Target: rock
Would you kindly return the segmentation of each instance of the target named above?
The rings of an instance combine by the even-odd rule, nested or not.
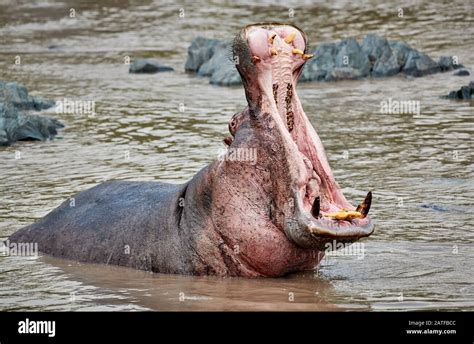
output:
[[[408,56],[410,52],[414,50],[414,49],[410,47],[410,45],[404,42],[396,41],[389,41],[389,45],[393,53],[397,59],[397,62],[399,66],[403,67],[405,64]]]
[[[370,65],[368,57],[362,50],[362,49],[358,43],[354,38],[343,39],[336,47],[337,51],[335,62],[335,67],[331,72],[329,80],[356,79],[368,76],[370,71]]]
[[[469,76],[470,74],[468,70],[463,69],[461,70],[460,70],[454,73],[453,75],[456,76]]]
[[[36,96],[30,97],[27,90],[25,86],[14,82],[10,82],[0,81],[0,103],[10,103],[14,106],[19,109],[26,110],[38,110],[36,111],[47,109],[52,107],[56,104],[54,101],[45,99],[41,97]]]
[[[201,66],[213,56],[216,47],[217,47],[223,44],[219,41],[214,39],[209,39],[202,37],[196,37],[192,42],[188,50],[188,54],[187,59],[185,65],[185,71],[192,72],[197,72]]]
[[[408,54],[405,65],[403,66],[402,71],[408,75],[418,77],[430,74],[432,74],[442,71],[439,65],[429,57],[427,55],[416,50],[411,50]]]
[[[28,114],[23,110],[41,110],[54,106],[55,102],[41,97],[29,97],[26,87],[14,82],[6,82],[0,81],[0,145],[8,145],[18,140],[25,140],[29,139],[38,140],[44,140],[51,138],[57,134],[57,129],[64,127],[58,120],[43,116]]]
[[[462,86],[459,90],[455,91],[451,91],[445,98],[452,99],[459,99],[464,100],[469,99],[473,99],[474,93],[474,81],[472,81],[466,86]]]
[[[242,82],[240,75],[237,70],[233,63],[226,63],[220,68],[215,71],[212,75],[210,79],[210,83],[215,85],[226,86],[240,85]]]
[[[320,44],[314,52],[314,58],[307,62],[303,70],[301,77],[301,81],[333,81],[347,79],[357,79],[368,76],[370,69],[370,65],[368,57],[362,50],[360,46],[356,40],[352,38],[347,38],[338,43],[326,43]]]
[[[463,65],[456,63],[457,62],[455,58],[452,57],[454,56],[441,56],[438,61],[438,63],[441,69],[441,71],[447,71],[455,69],[463,68]]]
[[[56,102],[51,100],[45,99],[42,97],[36,96],[32,96],[31,98],[34,110],[39,111],[47,109],[52,107],[55,106]]]
[[[138,59],[133,61],[130,65],[129,69],[129,73],[154,73],[170,71],[174,71],[174,69],[170,67],[162,65],[158,61],[151,59]]]
[[[218,69],[223,67],[227,64],[233,65],[231,58],[230,47],[230,43],[221,43],[213,47],[213,49],[211,58],[206,61],[198,68],[197,73],[199,76],[203,76],[210,77]]]
[[[335,66],[335,59],[337,48],[335,43],[323,43],[318,46],[314,52],[314,57],[307,62],[304,67],[300,79],[302,81],[329,81],[330,77],[330,73]]]
[[[4,103],[7,102],[12,103],[15,107],[23,109],[33,109],[33,101],[29,98],[28,93],[26,87],[15,82],[8,82],[0,81],[0,102]]]
[[[336,43],[321,43],[313,53],[314,57],[307,61],[300,76],[300,81],[334,81],[348,79],[360,79],[368,76],[379,77],[387,77],[402,73],[413,76],[420,76],[458,68],[462,65],[455,65],[451,57],[440,57],[440,62],[436,62],[427,55],[414,49],[404,42],[388,40],[375,34],[368,34],[363,40],[361,45],[353,38],[344,39]],[[186,71],[196,72],[200,76],[210,77],[210,83],[218,85],[232,85],[241,83],[240,76],[231,62],[231,43],[224,43],[217,40],[196,37],[188,49],[188,56],[185,67]]]
[[[230,43],[226,44],[220,44],[214,47],[214,52],[211,58],[200,66],[197,73],[200,76],[205,76],[210,77],[210,83],[215,85],[226,86],[237,85],[241,84],[241,79],[239,74],[231,57]]]
[[[391,76],[399,73],[401,68],[398,57],[393,52],[387,40],[386,39],[374,34],[368,34],[362,42],[362,49],[368,57],[372,67],[370,71],[371,75],[378,77],[382,77]]]

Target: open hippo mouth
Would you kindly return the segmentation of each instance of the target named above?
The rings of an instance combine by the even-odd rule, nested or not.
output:
[[[349,243],[372,234],[374,226],[368,215],[372,196],[370,191],[359,206],[354,207],[347,201],[334,178],[326,157],[322,143],[303,110],[295,88],[305,62],[312,57],[307,51],[307,39],[305,34],[296,26],[279,24],[254,24],[243,29],[234,42],[234,54],[237,58],[237,67],[242,78],[249,106],[247,110],[235,116],[230,125],[231,135],[236,136],[239,123],[248,120],[252,128],[265,127],[263,139],[267,155],[272,157],[273,201],[272,220],[277,227],[282,228],[288,238],[301,247],[323,250],[333,241]],[[233,146],[232,139],[226,139],[226,143]]]

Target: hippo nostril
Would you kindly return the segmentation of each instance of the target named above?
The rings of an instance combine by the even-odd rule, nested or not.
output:
[[[372,195],[371,191],[369,191],[364,200],[357,208],[356,211],[361,213],[362,214],[362,218],[364,218],[368,215],[370,208],[372,199]]]
[[[319,218],[320,216],[320,196],[316,197],[313,203],[311,210],[311,214],[312,214],[314,218]]]

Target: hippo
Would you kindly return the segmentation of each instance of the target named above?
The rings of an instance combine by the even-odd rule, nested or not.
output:
[[[224,139],[228,152],[201,170],[189,181],[180,185],[158,182],[108,181],[76,194],[37,222],[21,229],[10,236],[10,242],[37,242],[39,251],[48,255],[90,263],[111,264],[160,273],[178,274],[253,277],[276,277],[299,271],[315,269],[333,243],[350,244],[373,233],[374,225],[368,214],[372,197],[371,191],[356,208],[348,202],[334,178],[321,141],[306,115],[296,92],[296,84],[305,62],[312,57],[307,51],[308,42],[305,33],[295,25],[272,23],[245,26],[233,41],[233,52],[236,66],[243,82],[247,103],[243,111],[234,115],[229,124],[230,136]],[[248,152],[254,152],[250,160]]]

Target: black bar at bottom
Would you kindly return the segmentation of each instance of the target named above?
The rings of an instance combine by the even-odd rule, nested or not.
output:
[[[303,334],[311,343],[322,342],[345,342],[352,343],[387,340],[391,342],[395,340],[405,343],[474,343],[474,313],[435,312],[417,313],[361,313],[357,312],[343,313],[216,313],[141,312],[133,313],[113,312],[42,313],[36,312],[0,313],[0,343],[41,343],[96,342],[102,337],[107,343],[127,341],[131,343],[152,341],[158,343],[188,336],[192,339],[212,337],[222,342],[228,339],[241,340],[261,338],[267,341],[273,337],[281,340],[283,335],[297,341]]]

